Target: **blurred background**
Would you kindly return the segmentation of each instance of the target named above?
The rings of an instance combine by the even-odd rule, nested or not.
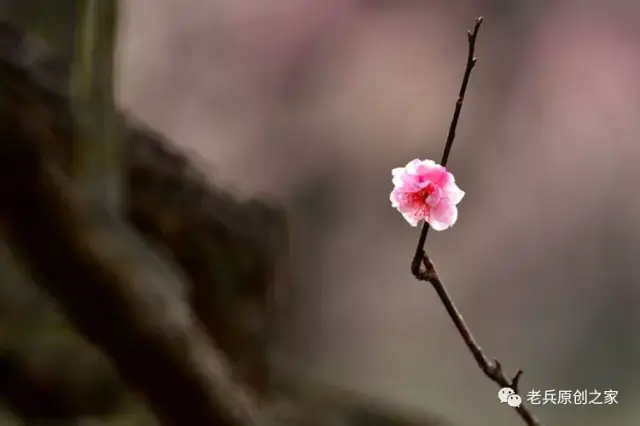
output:
[[[279,317],[273,361],[309,378],[372,394],[400,404],[437,413],[456,425],[485,426],[515,425],[520,421],[512,411],[497,402],[497,387],[480,372],[430,286],[415,281],[408,270],[419,232],[390,207],[391,170],[417,157],[439,160],[467,56],[466,32],[478,14],[486,18],[475,49],[479,61],[472,75],[449,165],[465,195],[457,225],[443,233],[431,232],[426,246],[451,294],[487,355],[498,358],[509,372],[522,368],[521,394],[533,390],[618,390],[618,405],[544,405],[531,408],[547,425],[637,425],[640,420],[640,295],[638,257],[640,250],[640,198],[633,195],[640,180],[640,75],[640,3],[632,0],[463,0],[459,1],[375,0],[123,0],[118,59],[118,101],[125,110],[191,152],[212,179],[242,195],[267,194],[288,209],[291,231],[288,307]],[[70,53],[69,7],[47,8],[44,0],[4,1],[0,10],[26,21],[42,20],[43,35]],[[2,307],[3,323],[9,316],[10,305]]]

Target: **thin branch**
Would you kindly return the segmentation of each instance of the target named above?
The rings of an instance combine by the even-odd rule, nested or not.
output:
[[[520,378],[523,374],[522,370],[518,370],[512,379],[506,376],[499,361],[495,360],[491,361],[484,353],[476,341],[441,280],[431,260],[424,250],[429,225],[425,222],[421,232],[414,257],[412,261],[411,270],[416,279],[431,283],[462,338],[480,368],[487,377],[502,387],[510,387],[518,394]],[[469,45],[468,56],[464,75],[451,124],[440,164],[446,166],[452,145],[455,138],[455,133],[463,103],[466,90],[471,72],[477,62],[474,54],[476,39],[483,20],[480,16],[475,22],[473,30],[468,32],[468,41]],[[521,405],[515,409],[528,426],[541,426],[539,420],[529,411],[525,405]]]
[[[478,365],[487,377],[498,384],[502,387],[508,387],[513,389],[517,394],[519,390],[519,381],[524,371],[518,370],[512,378],[508,378],[503,372],[501,364],[498,360],[491,361],[484,353],[472,334],[468,326],[452,300],[440,278],[430,258],[425,254],[423,258],[423,263],[426,269],[423,275],[415,278],[420,280],[430,282],[433,286],[440,299],[466,345],[471,352]],[[524,404],[522,404],[515,409],[520,416],[528,426],[540,426],[541,424],[537,418],[530,412]]]
[[[468,31],[468,55],[464,74],[454,112],[450,125],[449,130],[440,163],[442,166],[446,166],[455,137],[456,130],[463,104],[466,91],[471,73],[477,61],[474,55],[476,39],[481,25],[483,21],[483,17],[477,17],[473,30]],[[426,221],[423,226],[412,262],[411,269],[413,275],[417,276],[420,272],[420,268],[424,251],[424,247],[429,229],[429,225]]]

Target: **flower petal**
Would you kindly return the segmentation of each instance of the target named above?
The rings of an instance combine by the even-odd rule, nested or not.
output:
[[[460,189],[455,182],[450,182],[445,188],[445,197],[450,204],[456,205],[461,201],[465,194],[465,192]]]
[[[452,174],[450,173],[442,166],[434,163],[434,165],[427,169],[421,170],[418,176],[420,181],[426,181],[430,182],[439,187],[443,188],[452,181]]]
[[[431,210],[429,217],[429,222],[432,227],[436,230],[442,230],[450,227],[454,225],[457,220],[458,215],[458,211],[456,206],[447,204],[443,202]]]
[[[403,204],[404,198],[404,194],[400,191],[397,189],[395,189],[391,192],[390,196],[390,200],[392,204],[392,207],[397,207]]]
[[[406,169],[403,167],[398,167],[400,168],[396,168],[392,169],[392,176],[394,177],[401,176],[406,173]]]
[[[411,226],[415,227],[419,224],[422,219],[422,218],[412,213],[404,213],[402,214],[404,218]]]
[[[434,161],[430,160],[422,160],[417,166],[415,172],[415,174],[421,178],[421,180],[424,180],[424,175],[435,169],[440,166],[435,163]]]
[[[428,168],[430,168],[437,165],[433,160],[426,159],[421,161],[421,166]]]
[[[433,220],[430,220],[429,223],[430,227],[436,231],[442,231],[447,229],[448,227],[449,229],[449,225],[445,223]]]
[[[411,226],[417,226],[422,220],[426,220],[434,229],[440,231],[448,228],[456,222],[458,213],[456,206],[465,195],[455,183],[453,175],[444,167],[431,160],[425,160],[413,159],[406,166],[392,169],[392,182],[394,187],[390,195],[391,205],[399,211]]]
[[[419,166],[422,162],[418,159],[414,159],[407,163],[405,167],[406,172],[411,174],[415,174]]]

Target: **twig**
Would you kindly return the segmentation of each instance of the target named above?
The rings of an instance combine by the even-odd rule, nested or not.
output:
[[[473,30],[468,31],[468,44],[469,44],[467,61],[465,71],[459,93],[442,156],[440,162],[441,166],[446,166],[455,137],[456,130],[470,76],[473,69],[478,59],[474,55],[476,39],[481,25],[483,21],[483,17],[477,17]],[[429,228],[429,224],[425,222],[422,228],[421,232],[412,263],[411,268],[413,275],[417,277],[420,273],[421,264],[424,251],[424,247]]]
[[[491,361],[484,353],[473,336],[468,326],[452,300],[440,278],[430,258],[425,253],[423,259],[423,263],[426,269],[422,275],[416,277],[417,279],[431,283],[465,343],[482,371],[487,377],[501,386],[512,388],[517,394],[519,390],[519,382],[524,371],[518,370],[512,378],[508,378],[503,372],[501,363],[497,360]],[[537,418],[530,412],[524,404],[522,404],[515,409],[528,426],[540,426],[541,424]]]
[[[490,379],[503,387],[510,387],[518,394],[519,382],[523,372],[519,369],[511,379],[504,374],[500,361],[495,360],[491,361],[484,353],[476,341],[441,280],[431,260],[424,250],[429,225],[425,222],[421,231],[414,257],[412,261],[411,270],[416,279],[431,283],[462,338],[482,371]],[[483,17],[478,17],[472,30],[468,31],[468,41],[469,45],[467,62],[460,90],[440,164],[445,167],[455,138],[455,133],[463,103],[466,90],[471,72],[477,62],[474,56],[475,44],[480,27],[483,21]],[[529,411],[525,405],[521,405],[515,409],[528,426],[541,426],[539,420]]]

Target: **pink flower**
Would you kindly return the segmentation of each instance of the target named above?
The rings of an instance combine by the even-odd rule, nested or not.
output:
[[[454,177],[446,168],[430,160],[413,159],[404,167],[392,169],[392,180],[394,187],[390,196],[392,207],[396,208],[412,226],[417,226],[420,221],[424,220],[436,231],[444,230],[452,226],[456,221],[458,216],[457,205],[464,196],[464,192],[456,185]]]

